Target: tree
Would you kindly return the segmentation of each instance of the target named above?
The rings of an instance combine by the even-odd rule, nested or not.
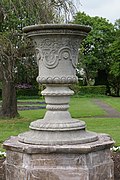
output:
[[[116,19],[115,26],[115,33],[114,40],[112,44],[110,44],[108,51],[110,57],[110,61],[109,76],[109,81],[110,85],[114,91],[114,93],[116,96],[120,96],[120,19],[118,19],[117,21]]]
[[[3,101],[2,106],[2,110],[1,114],[5,116],[12,117],[16,116],[17,114],[17,108],[16,93],[14,84],[13,79],[13,74],[16,58],[16,51],[14,47],[13,47],[11,43],[6,37],[2,36],[0,36],[0,61],[1,77],[3,90],[2,93]]]
[[[0,78],[2,82],[2,103],[1,116],[8,117],[15,117],[17,114],[18,116],[17,107],[16,93],[15,84],[15,78],[17,65],[20,65],[21,63],[20,61],[23,56],[21,56],[21,53],[20,53],[22,45],[24,44],[24,41],[22,39],[22,24],[25,22],[20,19],[22,18],[17,10],[19,10],[20,6],[18,9],[15,9],[15,4],[12,4],[12,1],[9,2],[3,1],[2,2],[1,8],[4,16],[1,23],[0,42],[0,64],[1,78]],[[27,15],[24,20],[26,21],[27,17]]]
[[[111,43],[113,42],[114,38],[114,25],[104,18],[98,17],[91,17],[85,14],[86,13],[81,13],[79,12],[74,18],[74,23],[91,26],[93,28],[92,29],[88,36],[84,41],[81,48],[81,52],[82,52],[81,56],[80,65],[85,71],[87,84],[89,84],[89,80],[91,79],[95,79],[95,84],[97,85],[104,84],[108,84],[108,78],[110,59],[108,53],[108,51],[107,51]],[[101,74],[104,74],[102,77]]]
[[[64,18],[68,18],[67,14],[73,12],[74,6],[71,0],[25,0],[27,1],[21,0],[2,0],[0,3],[0,40],[0,73],[1,71],[0,78],[3,84],[2,95],[2,104],[1,115],[7,117],[14,117],[18,114],[17,109],[16,92],[15,85],[16,82],[21,81],[21,77],[23,78],[25,77],[18,74],[23,74],[26,68],[27,75],[29,71],[30,73],[27,78],[27,80],[30,74],[31,74],[30,69],[34,69],[34,73],[37,72],[35,63],[34,52],[32,45],[30,41],[27,42],[23,37],[22,28],[25,26],[38,23],[52,23],[64,20]],[[62,14],[62,18],[60,18],[61,16]]]

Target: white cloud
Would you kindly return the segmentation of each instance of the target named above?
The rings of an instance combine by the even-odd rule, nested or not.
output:
[[[109,20],[110,20],[110,22],[114,23],[116,19],[119,19],[120,17],[120,0],[80,0],[80,1],[82,5],[81,7],[79,4],[79,11],[83,12],[83,11],[87,14],[91,16],[98,16],[103,17]],[[76,0],[77,8],[78,6],[78,0]]]

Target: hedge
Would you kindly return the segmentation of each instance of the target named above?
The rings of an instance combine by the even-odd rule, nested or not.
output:
[[[71,85],[70,87],[73,91],[74,89],[75,94],[80,95],[85,95],[89,94],[87,95],[91,94],[100,95],[105,95],[106,93],[106,86],[102,85],[103,86],[83,86],[75,85]],[[17,92],[17,97],[24,96],[36,96],[40,95],[40,93],[38,89],[18,89]],[[2,96],[2,91],[0,88],[0,99]]]
[[[0,89],[0,98],[2,98],[2,89]]]
[[[22,96],[38,96],[38,89],[18,89],[17,92],[17,97]]]
[[[106,93],[106,86],[105,85],[95,86],[84,86],[74,85],[70,87],[72,88],[70,89],[73,89],[75,93],[75,94],[80,95],[92,94],[99,95],[105,95]]]

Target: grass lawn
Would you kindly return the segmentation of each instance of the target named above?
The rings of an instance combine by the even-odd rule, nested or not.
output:
[[[100,133],[105,133],[111,135],[115,142],[115,145],[120,146],[120,118],[83,118],[80,120],[84,120],[85,121],[87,126],[87,130],[88,130]]]
[[[71,115],[72,113],[72,117],[77,118],[81,117],[85,117],[98,116],[105,115],[105,111],[101,108],[94,104],[91,100],[91,98],[78,98],[72,97],[70,101],[70,110],[69,108]],[[37,118],[33,116],[36,116],[36,113],[33,112],[35,111],[31,111],[30,113],[30,118],[32,115],[34,119],[35,119]],[[37,99],[39,100],[30,100],[30,102],[37,102],[41,101],[41,102],[45,100],[41,99],[43,100],[39,99],[41,100]],[[23,117],[24,115],[26,118],[25,113],[26,112],[20,112],[22,114],[24,113]],[[19,102],[23,101],[26,102],[29,100],[22,100],[20,101]],[[45,112],[44,110],[41,112]],[[30,105],[28,106],[33,106],[31,105]],[[40,116],[36,117],[39,118],[39,117]],[[28,112],[27,115],[28,117]],[[32,112],[32,114],[31,113]]]
[[[84,117],[99,116],[104,115],[106,114],[104,110],[93,103],[91,98],[77,98],[73,97],[72,99],[71,97],[70,106],[70,112],[74,118]]]
[[[88,130],[97,132],[110,134],[116,142],[116,145],[120,145],[120,118],[93,118],[93,116],[96,116],[105,115],[105,113],[103,110],[93,103],[91,98],[78,98],[72,97],[74,98],[71,98],[70,106],[70,110],[72,117],[77,118],[78,118],[85,121],[87,125],[87,128]],[[9,136],[13,136],[17,135],[22,132],[26,131],[30,128],[28,128],[31,121],[43,118],[44,115],[46,110],[44,109],[40,109],[38,110],[33,110],[19,111],[20,117],[21,118],[7,119],[0,119],[0,143],[2,144]],[[106,102],[107,98],[100,99],[103,100]],[[44,101],[42,100],[35,100],[38,101]],[[34,103],[34,100],[31,100],[31,102],[33,101]],[[28,101],[30,100],[25,100]]]
[[[118,111],[120,112],[120,97],[106,97],[102,99],[104,102],[108,104],[114,108]]]

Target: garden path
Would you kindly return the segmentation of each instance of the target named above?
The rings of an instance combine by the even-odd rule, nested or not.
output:
[[[95,104],[102,108],[107,114],[103,116],[100,117],[103,117],[116,118],[120,118],[120,112],[119,112],[111,106],[99,99],[96,99],[92,100]]]

